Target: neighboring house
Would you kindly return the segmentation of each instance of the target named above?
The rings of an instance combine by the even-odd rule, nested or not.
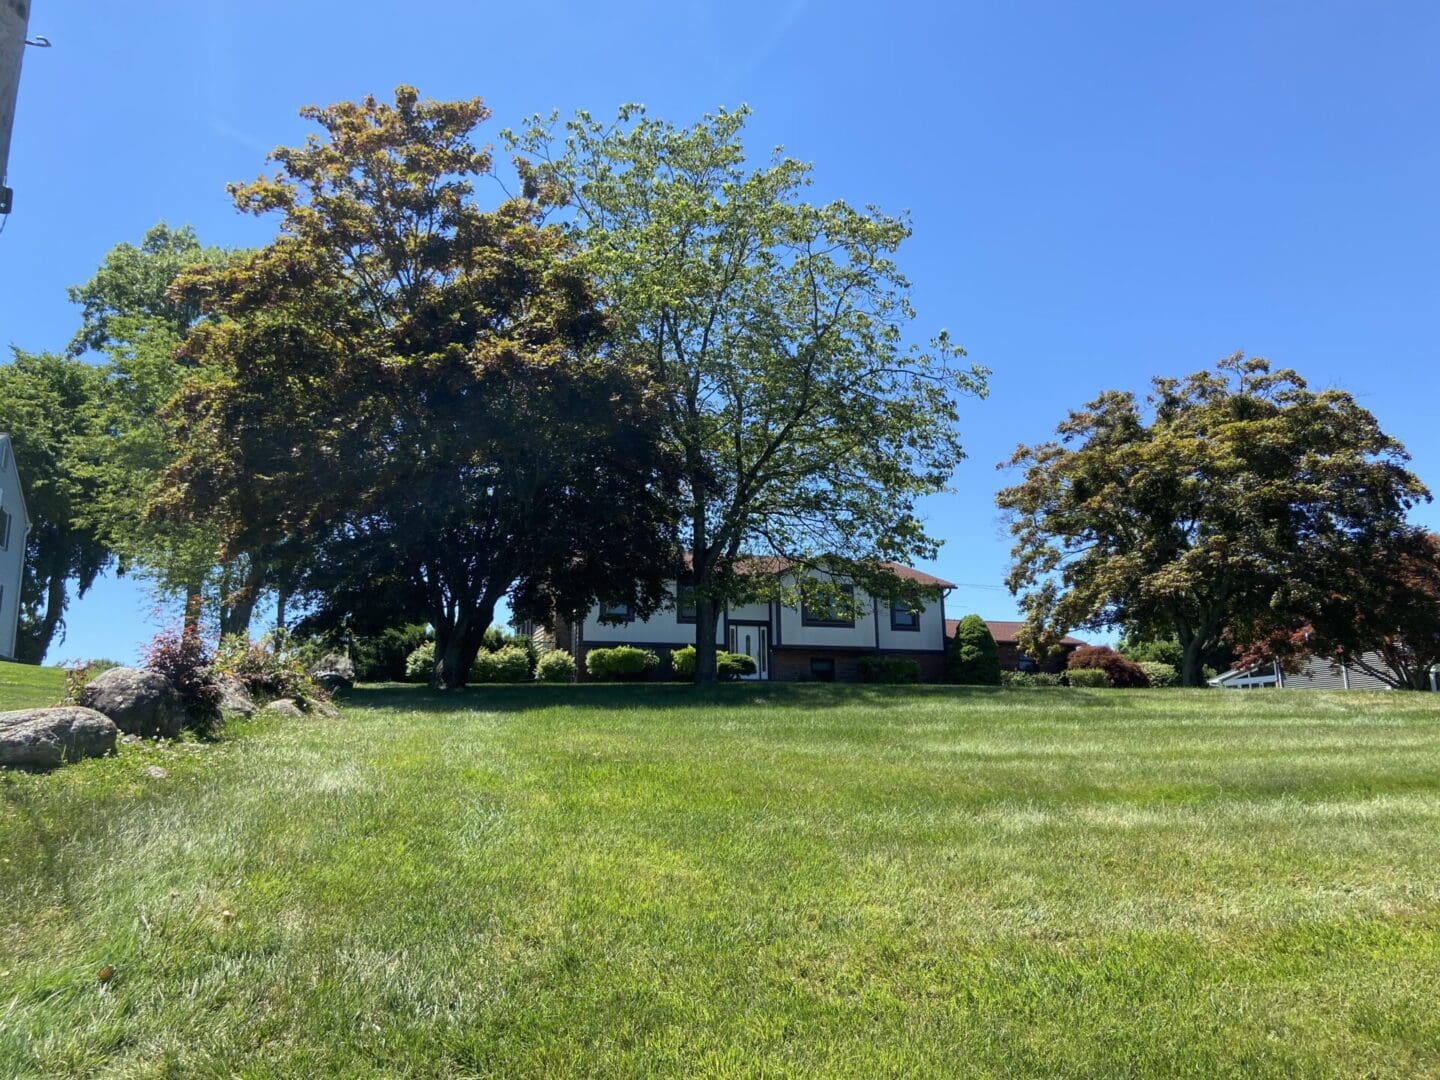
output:
[[[30,526],[10,437],[0,432],[0,659],[11,659],[15,656],[26,541]]]
[[[1230,670],[1209,681],[1210,685],[1226,689],[1336,689],[1381,690],[1392,689],[1385,682],[1353,664],[1343,664],[1325,657],[1310,656],[1297,673],[1285,673],[1274,663]],[[1440,690],[1440,673],[1432,671],[1430,677],[1430,690]],[[1367,654],[1366,659],[1371,666],[1384,666],[1377,654]]]
[[[1047,672],[1057,673],[1065,670],[1069,655],[1076,649],[1085,645],[1083,641],[1067,635],[1061,640],[1061,650],[1045,662],[1038,662],[1023,653],[1017,644],[1016,635],[1025,624],[1020,621],[1004,621],[986,620],[986,624],[998,647],[1001,671]],[[947,620],[945,635],[947,642],[954,637],[960,620]]]
[[[857,598],[853,617],[834,610],[814,610],[808,605],[795,606],[772,602],[727,605],[717,621],[716,640],[718,648],[751,656],[756,664],[755,680],[796,681],[859,681],[859,660],[866,656],[903,657],[919,661],[922,681],[941,682],[945,670],[944,597],[955,585],[923,572],[896,564],[884,564],[900,577],[940,591],[917,612],[905,604],[863,594]],[[671,678],[669,654],[695,642],[696,612],[683,583],[670,582],[671,603],[644,620],[635,617],[624,605],[597,605],[579,619],[557,619],[551,630],[556,647],[569,652],[576,659],[579,678],[586,679],[585,659],[590,650],[630,644],[654,650],[662,661],[653,678]],[[785,574],[784,566],[774,560],[759,560],[761,572]]]

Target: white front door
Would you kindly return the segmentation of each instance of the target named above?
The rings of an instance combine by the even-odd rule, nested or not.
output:
[[[729,627],[728,652],[750,656],[755,662],[755,674],[740,676],[744,680],[762,680],[768,678],[768,626],[733,625]]]

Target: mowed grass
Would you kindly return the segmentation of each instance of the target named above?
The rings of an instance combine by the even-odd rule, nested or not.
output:
[[[41,667],[0,661],[0,711],[53,705],[65,693],[65,671],[56,667]]]
[[[214,744],[123,748],[118,758],[0,780],[0,1074],[88,1076],[1014,1076],[1440,1076],[1440,695],[1041,691],[742,685],[475,689],[450,697],[402,687],[357,690],[340,720],[255,720]]]

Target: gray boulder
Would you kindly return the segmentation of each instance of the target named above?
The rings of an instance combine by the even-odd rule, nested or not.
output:
[[[264,706],[266,710],[285,717],[294,718],[304,717],[304,713],[296,702],[291,699],[277,699]]]
[[[257,706],[244,684],[234,678],[224,678],[219,681],[221,693],[219,708],[222,716],[240,716],[248,719],[254,715],[257,710]]]
[[[70,761],[113,753],[119,730],[110,718],[95,710],[78,706],[0,712],[0,765],[39,768],[48,768]]]
[[[186,720],[186,715],[179,695],[167,679],[158,673],[126,667],[116,667],[103,673],[85,687],[79,697],[79,703],[109,717],[121,731],[146,737],[158,736],[173,737],[178,735]]]
[[[355,672],[353,663],[347,655],[336,653],[330,653],[322,657],[318,664],[310,669],[310,675],[319,686],[331,693],[342,690],[348,690],[353,687]]]

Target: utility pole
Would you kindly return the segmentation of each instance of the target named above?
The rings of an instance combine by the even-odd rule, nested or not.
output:
[[[16,101],[27,36],[30,11],[30,0],[0,0],[0,215],[10,213],[13,198],[11,190],[5,182],[8,177],[8,159]]]

